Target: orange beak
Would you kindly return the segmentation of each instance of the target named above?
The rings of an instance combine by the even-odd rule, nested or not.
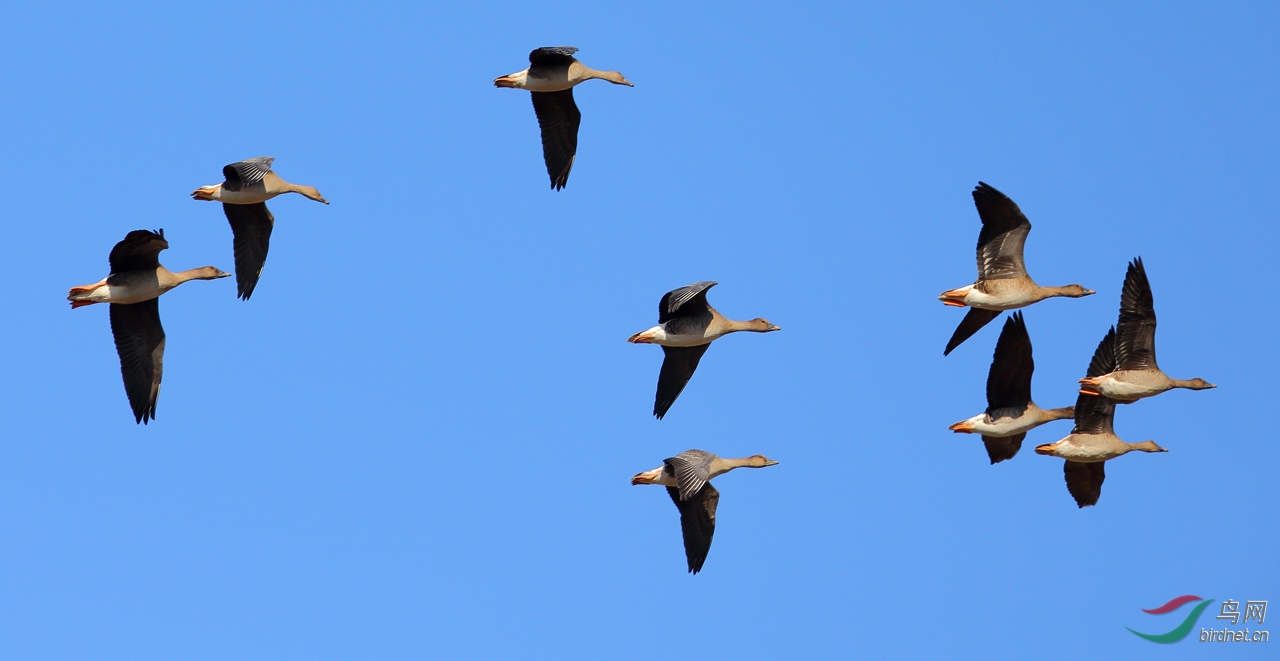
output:
[[[508,75],[506,76],[499,77],[494,80],[495,86],[501,88],[515,88],[516,86],[514,80]]]
[[[947,428],[957,433],[973,433],[974,428],[972,424],[967,422],[960,422],[952,425]]]
[[[939,295],[939,299],[943,301],[946,306],[963,307],[967,305],[964,301],[968,291],[956,290],[948,290]]]

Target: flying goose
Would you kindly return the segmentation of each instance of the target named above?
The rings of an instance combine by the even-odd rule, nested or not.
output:
[[[710,484],[710,480],[731,470],[741,467],[760,468],[779,464],[761,455],[735,459],[721,458],[709,452],[693,449],[664,460],[663,466],[635,475],[631,480],[631,485],[652,484],[664,485],[680,513],[684,545],[689,573],[696,574],[702,569],[714,535],[716,510],[720,493]]]
[[[266,260],[274,218],[264,202],[278,195],[293,192],[322,203],[329,204],[314,187],[289,183],[270,170],[275,157],[263,156],[227,165],[223,167],[224,183],[200,187],[191,193],[193,199],[204,201],[219,201],[223,203],[223,210],[232,227],[238,298],[248,300],[253,293]]]
[[[1162,372],[1156,363],[1155,344],[1156,318],[1151,288],[1140,256],[1129,264],[1122,293],[1115,351],[1117,362],[1114,371],[1098,376],[1091,375],[1078,381],[1082,384],[1079,392],[1088,395],[1101,395],[1127,404],[1142,398],[1154,396],[1174,388],[1183,388],[1195,390],[1211,389],[1217,387],[1198,377],[1188,380],[1172,379]]]
[[[231,275],[209,266],[173,273],[158,263],[158,253],[169,247],[162,231],[134,230],[114,246],[109,257],[110,275],[99,282],[69,289],[68,299],[73,309],[97,303],[110,303],[110,322],[120,362],[125,388],[136,422],[145,424],[155,417],[156,402],[161,381],[165,337],[158,311],[158,297],[187,281],[219,279]]]
[[[495,87],[523,89],[530,91],[541,132],[545,164],[554,190],[564,189],[575,158],[581,115],[575,103],[572,88],[589,79],[601,79],[618,85],[635,86],[617,71],[598,71],[585,66],[573,57],[578,48],[561,46],[537,48],[529,54],[530,67],[522,71],[495,78]]]
[[[980,433],[992,464],[1013,458],[1017,454],[1028,431],[1049,421],[1074,417],[1074,409],[1070,407],[1043,410],[1031,400],[1031,383],[1034,367],[1031,342],[1021,312],[1015,312],[1006,321],[996,346],[986,385],[988,406],[984,413],[952,425],[948,428],[958,433]]]
[[[1004,311],[1028,306],[1046,298],[1058,296],[1081,297],[1096,293],[1077,284],[1055,287],[1040,287],[1028,276],[1024,262],[1024,244],[1032,225],[1015,203],[1001,192],[980,181],[972,194],[983,225],[977,245],[978,280],[974,284],[944,292],[938,296],[945,305],[971,308],[954,332],[944,351],[945,356]]]
[[[734,321],[726,318],[708,304],[705,293],[717,282],[703,281],[674,290],[664,295],[659,303],[659,325],[633,335],[627,341],[631,343],[648,343],[662,345],[665,354],[658,381],[653,413],[658,419],[662,419],[690,379],[711,342],[727,334],[739,331],[764,332],[776,331],[781,329],[762,318],[745,321]]]
[[[1075,425],[1070,435],[1054,443],[1036,446],[1035,453],[1065,458],[1064,474],[1068,490],[1080,508],[1095,505],[1099,499],[1101,487],[1105,477],[1104,462],[1132,451],[1155,452],[1168,452],[1153,441],[1149,440],[1137,443],[1126,443],[1113,432],[1115,401],[1107,397],[1079,394],[1075,406]],[[1112,372],[1117,362],[1114,350],[1116,334],[1113,326],[1097,348],[1088,369],[1088,376],[1098,376]]]

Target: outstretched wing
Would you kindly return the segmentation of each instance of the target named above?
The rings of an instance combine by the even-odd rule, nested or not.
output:
[[[110,323],[121,366],[122,375],[127,396],[136,421],[145,424],[155,417],[156,403],[162,375],[162,362],[165,343],[165,337],[158,311],[158,297],[133,304],[109,304]]]
[[[1068,490],[1080,508],[1094,505],[1099,501],[1102,484],[1105,479],[1105,462],[1094,462],[1086,463],[1067,460],[1064,465],[1064,475]]]
[[[238,191],[251,186],[261,181],[270,170],[275,157],[264,156],[249,159],[224,166],[223,171],[225,181],[222,186],[225,190]]]
[[[274,219],[265,203],[245,204],[224,204],[222,208],[232,227],[236,278],[239,298],[247,301],[255,289],[267,257],[270,237],[273,229]]]
[[[972,194],[983,224],[977,247],[978,281],[1026,277],[1023,255],[1025,240],[1031,228],[1030,222],[1010,198],[987,184],[980,182]]]
[[[556,190],[564,189],[575,158],[581,116],[573,97],[572,88],[553,92],[531,92],[531,97],[540,128],[545,163],[551,182],[551,187]]]
[[[147,230],[135,230],[128,233],[125,238],[114,246],[109,256],[110,273],[122,273],[136,270],[153,269],[159,266],[158,257],[159,252],[169,247],[162,229],[155,232]]]
[[[653,412],[656,417],[661,420],[685,387],[695,371],[703,355],[709,347],[710,343],[691,347],[675,347],[663,346],[664,358],[658,381]]]
[[[1072,434],[1099,434],[1112,433],[1115,405],[1115,401],[1101,395],[1088,395],[1082,393],[1078,395],[1074,411],[1075,424]],[[1114,371],[1115,365],[1114,349],[1116,332],[1113,326],[1097,347],[1087,372],[1088,377],[1104,375]]]
[[[1007,437],[997,437],[983,436],[983,441],[992,465],[1007,460],[1012,459],[1018,452],[1026,435],[1026,432]]]
[[[944,356],[948,355],[953,350],[1000,314],[1000,311],[975,308],[970,308],[966,315],[954,331],[944,350]]]
[[[1025,412],[1031,400],[1031,384],[1034,368],[1031,343],[1021,311],[1012,314],[1006,321],[996,346],[988,376],[986,392],[988,404],[987,415],[993,420],[1005,417],[1017,418]]]
[[[708,452],[694,449],[686,451],[668,459],[664,460],[665,469],[675,477],[678,485],[681,499],[687,499],[700,491],[710,478],[711,465],[714,455]]]
[[[715,528],[715,515],[719,497],[718,491],[709,483],[691,498],[682,500],[678,489],[668,486],[666,490],[680,512],[683,539],[689,573],[697,574],[702,568],[710,548]]]
[[[659,306],[659,323],[661,324],[677,317],[686,316],[696,316],[704,313],[709,306],[706,299],[707,290],[719,283],[713,281],[703,281],[670,291],[661,298]]]
[[[535,49],[530,53],[529,58],[530,63],[532,67],[549,66],[563,66],[568,64],[574,60],[573,56],[579,49],[575,47],[565,46],[557,47],[542,47]]]
[[[1117,370],[1139,370],[1158,369],[1155,352],[1156,318],[1151,288],[1141,258],[1136,258],[1128,267],[1122,294],[1115,349]]]

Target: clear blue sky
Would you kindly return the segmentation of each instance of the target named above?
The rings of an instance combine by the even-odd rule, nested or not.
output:
[[[52,2],[0,8],[4,143],[0,187],[7,222],[0,260],[7,295],[0,431],[0,657],[17,659],[686,658],[1204,658],[1211,652],[1192,639],[1161,647],[1124,631],[1165,632],[1179,616],[1142,614],[1176,596],[1280,600],[1275,390],[1280,12],[1273,3],[895,5],[843,3],[409,3],[377,7],[331,4],[75,6]],[[1066,422],[1034,430],[1016,460],[990,467],[978,440],[945,427],[980,411],[998,321],[944,359],[941,350],[963,312],[939,304],[937,293],[972,281],[978,220],[968,191],[981,179],[1010,194],[1033,221],[1026,261],[1041,284],[1083,283],[1097,296],[1047,301],[1025,311],[1037,362],[1033,393],[1042,406],[1069,405],[1095,345],[1115,319],[1126,261],[1141,254],[1155,289],[1160,365],[1176,377],[1204,376],[1218,390],[1171,393],[1119,410],[1116,431],[1130,441],[1152,438],[1171,451],[1114,460],[1098,507],[1078,510],[1064,487],[1061,462],[1029,451],[1070,431]],[[106,276],[108,250],[132,228],[166,229],[168,267],[233,266],[230,231],[218,206],[188,199],[231,161],[272,154],[283,178],[317,186],[333,205],[280,197],[270,258],[251,302],[236,301],[233,280],[188,283],[160,302],[168,343],[157,421],[138,427],[129,412],[103,305],[70,311],[65,289]],[[550,192],[528,94],[492,88],[492,78],[524,68],[532,47],[574,44],[585,64],[624,72],[634,89],[592,81],[575,91],[583,116],[578,160],[565,192]],[[653,323],[664,291],[713,278],[712,304],[732,318],[766,317],[784,330],[718,341],[665,421],[650,416],[661,351],[623,341]],[[676,511],[660,488],[629,486],[628,478],[691,446],[734,457],[764,452],[781,465],[722,476],[717,538],[702,575],[686,575]],[[1275,658],[1280,634],[1268,645],[1232,645],[1220,658]]]

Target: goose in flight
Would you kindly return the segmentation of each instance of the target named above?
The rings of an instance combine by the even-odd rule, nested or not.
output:
[[[1074,417],[1073,407],[1042,409],[1031,400],[1031,384],[1034,367],[1031,342],[1021,312],[1015,312],[1006,321],[996,346],[986,385],[988,407],[984,413],[952,425],[948,428],[958,433],[980,433],[992,464],[1013,458],[1017,454],[1028,431],[1049,421]]]
[[[1099,395],[1124,403],[1130,403],[1139,399],[1154,396],[1174,388],[1183,388],[1195,390],[1211,389],[1217,387],[1198,377],[1189,380],[1171,379],[1156,364],[1155,344],[1156,318],[1151,288],[1141,258],[1137,258],[1129,264],[1122,293],[1115,349],[1117,363],[1114,371],[1101,375],[1091,375],[1079,380],[1081,387],[1079,392],[1086,395]]]
[[[1001,192],[980,181],[972,194],[983,225],[977,244],[978,280],[973,284],[943,292],[938,298],[946,305],[971,308],[954,332],[944,351],[945,356],[1004,311],[1024,307],[1049,297],[1062,296],[1078,298],[1096,293],[1077,284],[1055,287],[1041,287],[1028,276],[1024,262],[1024,245],[1032,225],[1015,203]]]
[[[232,228],[238,299],[248,300],[255,288],[266,260],[274,218],[264,202],[278,195],[293,192],[322,203],[329,204],[314,187],[289,183],[270,170],[275,157],[264,156],[226,165],[223,169],[225,181],[220,184],[203,186],[192,192],[193,199],[204,201],[220,201]]]
[[[1131,451],[1156,452],[1168,452],[1151,440],[1128,444],[1117,436],[1113,429],[1115,401],[1104,396],[1079,394],[1074,409],[1075,425],[1070,435],[1054,443],[1037,446],[1034,451],[1038,454],[1065,458],[1064,475],[1068,490],[1080,508],[1095,505],[1099,499],[1102,484],[1105,478],[1104,463]],[[1088,376],[1098,376],[1109,373],[1115,369],[1116,359],[1114,349],[1116,334],[1114,326],[1098,346],[1089,366]]]
[[[554,190],[564,189],[575,158],[581,115],[575,103],[572,88],[586,80],[601,79],[618,85],[635,86],[619,72],[594,70],[580,63],[573,55],[579,49],[564,46],[538,48],[529,53],[530,67],[522,71],[495,78],[495,87],[523,89],[530,91],[541,132],[545,164]]]
[[[726,318],[708,304],[706,297],[707,291],[718,283],[704,280],[664,294],[659,305],[659,325],[631,336],[627,342],[657,344],[663,347],[664,359],[659,376],[653,413],[658,419],[662,419],[691,378],[711,342],[727,334],[740,331],[765,333],[781,329],[762,318],[745,321],[735,321]]]
[[[689,574],[696,574],[701,570],[708,554],[715,528],[715,515],[720,493],[709,482],[713,478],[740,467],[760,468],[779,464],[761,455],[735,459],[721,458],[709,452],[694,449],[686,451],[663,461],[663,466],[635,475],[631,480],[631,485],[654,484],[666,486],[669,495],[679,511]]]
[[[134,230],[114,246],[109,257],[110,275],[99,282],[69,289],[68,299],[73,309],[98,303],[109,303],[110,323],[120,361],[125,390],[137,423],[145,424],[155,417],[156,402],[161,381],[165,337],[158,311],[158,297],[187,281],[219,279],[231,275],[211,266],[172,273],[158,262],[158,253],[169,247],[162,231]]]

